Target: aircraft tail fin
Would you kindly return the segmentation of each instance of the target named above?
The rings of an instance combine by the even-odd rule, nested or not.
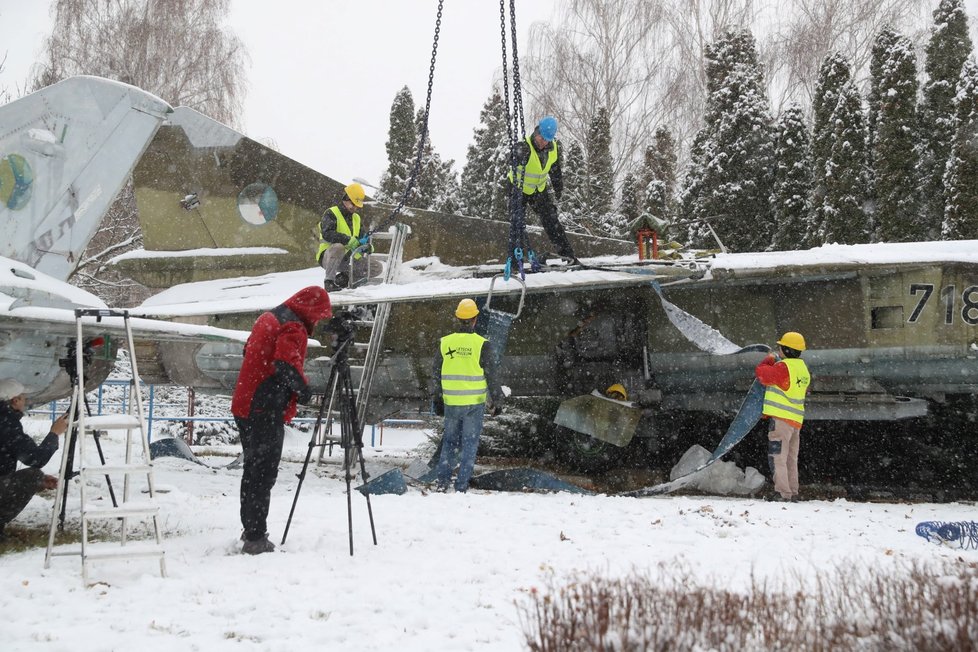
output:
[[[0,106],[0,227],[7,236],[0,246],[0,255],[23,262],[57,279],[65,280],[78,264],[80,256],[95,233],[102,218],[172,107],[158,97],[132,86],[97,77],[76,76]]]

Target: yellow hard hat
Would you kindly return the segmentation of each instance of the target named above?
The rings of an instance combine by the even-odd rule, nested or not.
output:
[[[455,312],[455,316],[460,319],[467,320],[475,317],[480,313],[474,301],[471,299],[466,298],[461,300],[458,305]]]
[[[365,192],[361,184],[357,183],[352,183],[344,188],[346,195],[353,204],[358,208],[362,208],[364,204]]]
[[[627,392],[622,384],[616,383],[610,386],[606,389],[605,394],[608,395],[614,393],[618,393],[622,395],[624,401],[628,399]]]
[[[804,337],[799,332],[786,332],[777,342],[777,344],[799,351],[803,351],[806,350],[806,345]]]

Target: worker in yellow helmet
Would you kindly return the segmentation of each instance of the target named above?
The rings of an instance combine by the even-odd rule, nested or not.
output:
[[[799,332],[786,332],[777,342],[783,359],[779,360],[775,354],[769,354],[756,366],[755,375],[759,382],[766,387],[763,405],[763,416],[770,419],[768,458],[777,497],[783,500],[797,500],[799,492],[798,469],[798,457],[800,441],[800,430],[804,420],[806,395],[811,383],[811,376],[806,364],[801,358],[801,354],[807,347],[804,337]]]
[[[614,383],[605,390],[605,396],[610,399],[622,401],[627,401],[628,399],[627,391],[623,385],[619,383]]]
[[[336,291],[349,286],[351,278],[347,269],[342,269],[344,263],[349,263],[352,257],[354,277],[364,277],[367,273],[367,263],[364,257],[369,247],[366,231],[361,222],[361,217],[358,211],[364,207],[365,193],[361,183],[351,183],[345,187],[339,202],[324,212],[319,225],[319,243],[316,256],[318,264],[324,269],[325,275],[324,286],[327,291]],[[370,276],[380,272],[375,269],[370,269]]]
[[[524,209],[529,205],[538,215],[546,234],[560,256],[565,258],[577,260],[562,225],[558,218],[558,212],[554,199],[560,200],[563,187],[559,147],[556,135],[558,128],[557,120],[552,116],[546,116],[540,120],[533,132],[517,144],[515,154],[516,168],[509,171],[508,178],[510,184],[519,184],[522,191],[516,194]],[[547,191],[548,181],[553,188],[553,200]]]
[[[497,415],[504,397],[501,388],[496,380],[487,340],[474,331],[479,311],[473,299],[462,299],[456,309],[457,327],[455,332],[440,339],[433,366],[434,405],[436,414],[444,415],[444,431],[439,461],[436,468],[436,490],[443,492],[448,490],[456,455],[459,459],[459,471],[454,485],[456,492],[466,492],[472,475],[486,410]]]

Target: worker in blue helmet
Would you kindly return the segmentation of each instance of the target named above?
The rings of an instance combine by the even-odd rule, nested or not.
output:
[[[571,259],[576,257],[559,220],[556,205],[547,190],[548,180],[552,183],[554,197],[559,201],[563,189],[559,146],[556,136],[558,125],[556,118],[548,115],[540,120],[533,132],[516,146],[516,171],[511,169],[508,176],[510,182],[515,184],[517,179],[522,179],[522,191],[519,195],[524,205],[530,205],[540,218],[544,230],[560,256]]]

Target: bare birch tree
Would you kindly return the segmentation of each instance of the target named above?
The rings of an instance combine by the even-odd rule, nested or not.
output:
[[[10,101],[11,97],[9,92],[5,84],[0,83],[0,105],[4,104]],[[0,55],[0,76],[3,73],[6,61],[7,55],[5,51],[1,57]]]
[[[31,83],[35,90],[74,75],[87,74],[118,80],[154,93],[174,106],[188,106],[232,127],[238,125],[245,91],[244,66],[248,56],[245,47],[225,24],[230,8],[230,0],[55,0],[52,5],[53,29],[46,41],[44,60],[35,65]],[[143,245],[137,214],[131,181],[120,193],[85,252],[71,282],[96,294],[112,305],[137,303],[147,296],[146,290],[105,265],[111,257]]]
[[[841,52],[852,64],[857,81],[866,79],[874,36],[888,24],[921,45],[926,35],[923,12],[929,0],[796,0],[790,3],[766,0],[567,0],[556,23],[533,25],[523,68],[523,83],[531,117],[551,113],[559,118],[563,132],[583,141],[587,127],[599,107],[607,107],[611,117],[616,180],[639,159],[656,128],[664,125],[677,137],[680,161],[686,161],[690,141],[702,125],[706,101],[705,50],[724,30],[749,28],[756,36],[759,61],[764,71],[775,115],[789,100],[810,108],[820,63],[829,52]]]
[[[662,3],[637,0],[571,0],[564,7],[560,24],[538,23],[531,28],[529,54],[522,61],[524,86],[529,103],[527,114],[531,120],[546,114],[554,115],[560,123],[560,136],[582,142],[586,140],[588,129],[599,109],[606,108],[613,127],[612,136],[615,172],[617,178],[625,163],[644,149],[665,109],[652,103],[660,99],[658,55],[662,50],[665,23]]]
[[[689,139],[701,125],[706,93],[703,54],[706,46],[724,29],[749,25],[754,15],[754,0],[684,0],[674,3],[663,0],[572,0],[564,5],[559,23],[532,26],[528,54],[523,63],[525,92],[529,101],[528,116],[551,114],[558,118],[563,133],[583,142],[589,125],[600,108],[607,108],[612,127],[612,148],[616,180],[640,158],[658,127],[669,126],[681,142]]]
[[[767,59],[772,88],[777,90],[773,104],[777,109],[792,100],[805,107],[811,106],[819,67],[828,54],[838,52],[851,63],[854,78],[862,88],[868,83],[868,70],[875,38],[886,26],[907,35],[919,48],[923,44],[926,34],[922,13],[931,3],[926,0],[794,0],[791,4],[792,10],[774,25],[768,40],[769,54],[775,55]]]
[[[174,106],[188,106],[222,123],[236,126],[245,92],[244,65],[248,55],[241,41],[223,24],[229,12],[230,0],[55,0],[52,6],[54,26],[45,44],[46,59],[35,68],[34,87],[39,88],[73,75],[90,74],[118,80],[154,93]]]

